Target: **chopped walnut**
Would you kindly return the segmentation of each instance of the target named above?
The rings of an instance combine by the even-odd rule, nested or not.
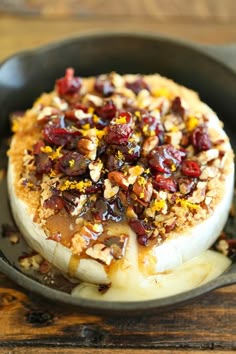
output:
[[[81,109],[77,109],[74,111],[74,115],[78,120],[82,120],[87,118],[91,118],[91,113],[86,113],[82,110]]]
[[[218,158],[219,154],[219,150],[217,149],[210,149],[206,151],[202,151],[199,155],[198,153],[198,161],[202,164],[207,164],[208,162]]]
[[[44,259],[43,258],[40,254],[35,254],[33,255],[29,255],[20,257],[19,259],[19,263],[21,267],[27,270],[31,269],[36,270],[38,270],[40,266]]]
[[[80,230],[74,234],[71,240],[71,246],[70,248],[73,254],[78,255],[79,255],[86,249],[89,244],[91,240],[96,240],[101,233],[103,232],[103,228],[102,224],[94,224],[86,223],[88,224],[82,226]]]
[[[202,203],[200,202],[204,201],[206,192],[206,182],[198,182],[196,188],[196,189],[192,194],[192,196],[188,198],[188,200],[190,203],[197,204]]]
[[[90,178],[91,176],[92,181],[96,182],[100,179],[103,166],[103,164],[100,159],[95,161],[94,161],[89,164],[90,174]]]
[[[97,148],[98,143],[96,138],[95,137],[91,137],[89,138],[83,138],[78,141],[78,148],[79,152],[85,155],[91,160],[96,160]]]
[[[110,248],[101,243],[98,243],[91,247],[90,247],[86,250],[86,254],[93,258],[101,261],[107,265],[110,265],[113,259]]]
[[[134,184],[138,177],[142,175],[144,171],[144,168],[142,166],[136,165],[138,166],[130,167],[128,170],[129,176],[128,174],[127,180],[129,184]]]
[[[113,186],[110,180],[109,179],[105,179],[104,182],[104,187],[105,185],[104,192],[104,197],[105,199],[109,199],[115,196],[119,191],[119,186]]]
[[[166,134],[166,142],[171,144],[175,147],[178,147],[181,141],[183,135],[181,131],[178,131],[174,132],[170,132]]]
[[[108,174],[108,178],[112,183],[117,185],[123,188],[124,189],[128,189],[129,183],[127,179],[123,173],[117,171],[113,171]]]
[[[145,202],[150,202],[152,196],[153,190],[153,186],[151,182],[146,181],[144,182],[146,183],[141,185],[138,180],[137,182],[134,183],[133,187],[133,191],[139,199],[143,200]]]
[[[144,142],[142,149],[142,155],[145,156],[146,156],[158,145],[159,141],[158,137],[156,136],[152,136],[154,137],[148,137]]]
[[[228,256],[229,250],[229,245],[227,241],[225,240],[220,240],[216,245],[217,250],[221,252],[223,255]]]
[[[57,113],[57,110],[55,108],[51,107],[44,107],[40,112],[38,115],[37,120],[39,121],[43,119],[48,116],[52,116],[52,115]]]
[[[149,91],[145,89],[144,89],[140,91],[137,97],[137,103],[139,108],[145,108],[150,105],[151,101],[151,97]]]
[[[205,180],[213,178],[215,178],[219,172],[219,171],[216,167],[212,166],[207,166],[203,168],[201,174],[199,178],[201,179],[199,180]]]
[[[73,254],[78,255],[80,255],[85,248],[86,248],[89,243],[89,240],[91,236],[91,232],[88,232],[88,229],[85,227],[80,230],[80,231],[75,233],[72,238],[71,241],[71,246],[70,248]],[[82,236],[81,234],[82,232]]]
[[[84,98],[83,103],[91,103],[95,105],[96,106],[102,106],[103,104],[103,99],[98,96],[90,94],[87,94]]]

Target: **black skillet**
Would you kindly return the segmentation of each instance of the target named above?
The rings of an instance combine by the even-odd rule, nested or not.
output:
[[[4,61],[0,67],[0,136],[1,140],[0,157],[0,168],[5,167],[7,162],[5,157],[4,143],[9,135],[9,114],[14,111],[23,110],[30,106],[40,93],[52,90],[55,79],[62,76],[66,67],[72,66],[80,76],[89,76],[112,71],[116,71],[120,73],[153,73],[157,72],[199,92],[201,98],[213,108],[224,122],[226,131],[230,136],[232,144],[236,147],[236,139],[233,134],[236,130],[236,46],[202,46],[148,34],[120,33],[98,33],[83,35],[34,50],[18,54]],[[20,285],[49,299],[76,306],[90,312],[100,312],[104,314],[151,313],[172,308],[216,288],[236,283],[236,261],[228,271],[214,280],[198,288],[178,295],[156,300],[137,302],[102,302],[76,298],[72,298],[69,294],[61,290],[57,290],[43,284],[31,274],[23,274],[17,265],[15,254],[19,253],[26,246],[9,246],[0,234],[0,270]],[[0,225],[4,224],[13,225],[7,199],[6,181],[4,178],[0,184]],[[231,233],[235,233],[236,225],[230,221],[228,225]]]

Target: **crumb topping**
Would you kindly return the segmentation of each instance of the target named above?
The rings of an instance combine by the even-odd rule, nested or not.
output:
[[[18,196],[29,204],[34,215],[34,220],[43,226],[48,237],[67,245],[75,255],[83,254],[109,265],[115,260],[121,258],[127,243],[127,235],[108,237],[106,226],[111,221],[128,223],[137,235],[137,240],[141,247],[151,247],[162,242],[170,235],[197,224],[211,215],[224,194],[222,184],[232,165],[233,155],[228,146],[228,138],[219,127],[219,123],[216,118],[212,119],[212,111],[203,104],[195,93],[158,75],[143,76],[139,75],[121,75],[113,73],[87,79],[74,76],[74,69],[68,68],[64,77],[56,81],[55,90],[48,94],[43,94],[22,117],[14,119],[12,128],[14,135],[9,153],[16,177],[15,190]],[[66,240],[51,231],[48,220],[59,215],[64,215],[77,226]]]

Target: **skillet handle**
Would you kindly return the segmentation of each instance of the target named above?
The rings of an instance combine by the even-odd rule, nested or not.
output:
[[[236,72],[236,44],[228,44],[224,45],[202,45],[201,48],[205,53],[220,61],[235,72]]]

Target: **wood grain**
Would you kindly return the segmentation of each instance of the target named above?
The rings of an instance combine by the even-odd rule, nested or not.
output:
[[[131,16],[136,17],[148,17],[163,20],[170,18],[174,21],[179,21],[180,16],[188,20],[214,21],[225,22],[234,21],[236,14],[236,2],[233,0],[196,0],[192,1],[184,0],[122,0],[118,1],[100,0],[82,0],[78,1],[72,0],[59,0],[55,1],[39,0],[16,0],[12,1],[0,1],[0,9],[8,11],[30,14],[39,14],[44,17],[66,17],[70,16],[84,18],[88,19],[94,17],[98,18]]]
[[[39,46],[71,36],[76,36],[82,33],[102,31],[127,31],[157,33],[169,36],[182,38],[193,41],[204,43],[220,44],[225,43],[236,42],[236,24],[230,24],[226,23],[222,24],[207,24],[209,23],[199,24],[187,23],[183,20],[176,24],[167,21],[162,23],[144,17],[138,21],[132,18],[124,22],[120,19],[112,20],[107,19],[103,21],[96,19],[92,20],[56,19],[24,18],[4,15],[0,15],[0,25],[1,41],[0,60],[22,50],[34,48]]]
[[[128,349],[112,349],[112,353],[110,349],[97,349],[89,348],[91,349],[81,348],[83,349],[75,348],[74,349],[68,348],[56,348],[58,349],[50,348],[37,348],[37,354],[60,354],[64,353],[73,354],[111,354],[157,354],[157,349],[152,350]],[[35,349],[24,347],[19,348],[15,349],[10,349],[5,347],[5,348],[0,349],[0,354],[35,354]],[[191,351],[182,349],[184,350],[175,350],[174,353],[177,354],[189,354],[193,353],[195,354],[199,354],[203,353],[201,350],[197,350]],[[214,350],[214,354],[234,354],[236,351],[220,350]],[[158,354],[170,354],[170,350],[158,350]],[[212,354],[212,350],[205,350],[204,349],[204,354]]]
[[[69,308],[65,306],[60,306],[23,290],[1,275],[0,280],[0,306],[1,322],[0,347],[9,348],[33,347],[68,348],[88,348],[88,347],[109,349],[118,348],[123,349],[142,348],[170,350],[179,349],[197,350],[226,349],[231,350],[236,349],[236,312],[235,297],[236,285],[210,293],[181,308],[157,315],[148,314],[144,316],[134,317],[124,315],[122,318],[117,318],[84,314],[77,308]]]

